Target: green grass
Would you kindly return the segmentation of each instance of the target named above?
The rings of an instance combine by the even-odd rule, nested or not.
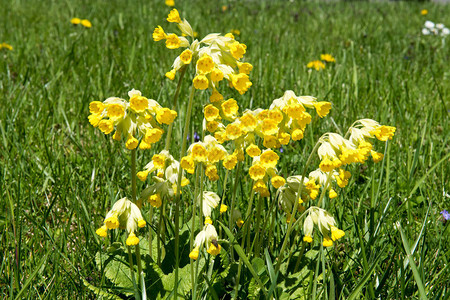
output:
[[[303,139],[286,147],[279,164],[280,173],[287,176],[300,173],[316,139],[326,131],[345,131],[356,119],[369,118],[397,127],[396,137],[386,146],[384,163],[351,166],[352,178],[349,186],[339,192],[339,197],[325,205],[347,234],[335,247],[324,251],[317,245],[307,248],[301,264],[311,266],[303,282],[307,293],[322,298],[417,298],[424,294],[431,299],[449,298],[449,224],[443,224],[439,211],[450,208],[449,176],[450,37],[421,36],[420,31],[426,19],[450,26],[450,6],[427,3],[310,3],[281,1],[211,2],[178,0],[177,7],[201,37],[209,33],[239,29],[242,33],[237,39],[247,45],[246,60],[254,65],[251,89],[243,96],[229,89],[225,97],[235,97],[242,109],[265,107],[289,89],[300,95],[310,95],[334,103],[330,116],[320,120],[315,116]],[[14,51],[0,51],[0,204],[4,212],[0,217],[1,240],[0,287],[1,298],[93,298],[97,295],[83,284],[84,280],[97,287],[107,289],[113,286],[95,262],[96,252],[104,252],[109,242],[120,238],[115,235],[105,242],[95,234],[111,204],[128,193],[130,183],[130,153],[91,126],[87,120],[89,102],[113,96],[124,97],[131,87],[169,107],[177,84],[164,78],[178,52],[166,49],[162,42],[152,42],[152,31],[157,24],[169,31],[176,30],[164,21],[169,9],[160,1],[38,1],[4,1],[0,3],[0,41],[13,45]],[[301,285],[285,273],[276,279],[272,273],[287,227],[284,221],[265,227],[264,246],[259,259],[251,261],[254,269],[277,294]],[[203,282],[198,292],[208,298],[217,293],[219,300],[234,292],[234,277],[238,269],[235,263],[221,284]],[[244,264],[238,298],[254,293],[257,286],[248,267]],[[306,63],[330,52],[338,61],[321,72],[307,70]],[[207,100],[206,93],[197,92],[194,106],[193,131],[201,131],[201,107]],[[174,128],[173,153],[177,159],[184,115],[182,110]],[[237,200],[241,211],[246,212],[248,180],[244,180]],[[71,17],[87,18],[94,24],[91,29],[71,26]],[[162,146],[148,152],[138,152],[139,171]],[[187,79],[182,87],[179,102],[184,109],[190,86]],[[291,265],[295,263],[300,251],[293,237]],[[263,202],[263,215],[267,213],[270,203]],[[429,16],[419,15],[422,8],[429,9]],[[277,220],[283,220],[283,214],[276,209]],[[385,146],[380,142],[376,146],[381,153]],[[220,6],[228,4],[224,13]]]

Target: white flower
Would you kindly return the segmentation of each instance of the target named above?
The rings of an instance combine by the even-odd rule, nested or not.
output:
[[[206,217],[210,217],[212,209],[217,207],[220,201],[220,197],[215,193],[210,191],[204,191],[203,194],[203,207],[202,205],[203,211],[203,215]],[[199,203],[200,201],[200,196],[199,194],[198,201]]]
[[[444,28],[441,33],[442,36],[446,36],[450,34],[450,32],[449,28]]]
[[[435,26],[435,24],[434,23],[430,21],[426,21],[424,25],[425,27],[429,29],[433,29]]]
[[[438,23],[437,25],[436,23],[436,28],[441,30],[445,28],[445,27],[442,23]]]
[[[422,34],[425,35],[430,35],[430,31],[426,28],[423,28],[422,30]]]

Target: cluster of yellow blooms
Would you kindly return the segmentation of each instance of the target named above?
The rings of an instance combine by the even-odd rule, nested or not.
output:
[[[97,229],[96,233],[102,237],[107,237],[107,229],[118,229],[116,228],[125,229],[128,231],[128,237],[125,243],[130,246],[133,245],[137,245],[139,242],[139,238],[135,235],[135,231],[139,228],[145,227],[146,223],[142,216],[140,211],[136,204],[135,204],[126,198],[122,198],[115,203],[112,208],[107,214],[104,221],[104,225],[98,229]]]
[[[113,139],[120,142],[123,135],[126,140],[126,148],[130,150],[137,148],[138,144],[140,149],[150,149],[152,144],[158,142],[161,138],[164,131],[160,128],[158,124],[172,124],[178,113],[170,109],[162,107],[159,103],[154,100],[143,97],[140,91],[132,89],[128,94],[130,98],[129,101],[120,98],[114,97],[109,98],[102,102],[98,101],[91,102],[89,106],[90,113],[89,120],[90,124],[98,128],[105,134],[109,134],[116,129],[113,135]],[[142,136],[140,144],[138,138]]]
[[[86,28],[90,28],[92,27],[92,23],[89,20],[85,19],[81,20],[80,18],[72,18],[70,22],[74,25],[78,25],[81,24],[82,26]]]
[[[313,68],[318,71],[325,69],[325,63],[334,63],[336,62],[334,57],[332,55],[328,54],[321,54],[320,56],[320,60],[316,60],[312,61],[307,64],[307,68]]]
[[[222,36],[219,34],[210,34],[199,41],[195,39],[195,35],[193,30],[189,23],[185,20],[181,20],[178,10],[174,9],[168,15],[167,22],[176,23],[181,33],[181,37],[173,33],[166,34],[160,25],[153,31],[153,40],[158,41],[164,40],[168,49],[186,48],[175,60],[172,67],[172,70],[166,73],[166,77],[172,80],[174,79],[177,71],[192,63],[196,65],[196,72],[193,82],[195,88],[202,90],[210,88],[217,94],[217,90],[220,82],[224,79],[228,80],[229,85],[236,89],[240,94],[244,94],[252,84],[249,79],[248,75],[252,69],[251,64],[240,61],[246,52],[246,45],[236,41],[231,33]],[[185,36],[189,37],[193,40],[191,44]]]
[[[4,42],[0,44],[0,50],[2,49],[6,49],[12,51],[13,49],[13,47],[11,45]]]
[[[308,214],[304,221],[303,226],[304,236],[303,241],[310,243],[312,242],[312,235],[314,227],[314,223],[318,227],[323,237],[323,246],[328,247],[332,246],[333,242],[341,238],[345,235],[344,231],[336,227],[336,223],[334,219],[328,212],[321,208],[312,206],[308,210]]]
[[[138,172],[137,176],[141,181],[145,181],[150,173],[156,172],[156,176],[153,176],[154,183],[142,191],[140,198],[148,200],[148,201],[152,206],[157,208],[161,206],[163,198],[164,199],[172,200],[177,193],[177,188],[179,169],[180,165],[167,150],[164,150],[159,153],[153,155],[152,160],[145,166],[143,171]],[[181,178],[181,188],[189,184],[189,180],[183,176]]]

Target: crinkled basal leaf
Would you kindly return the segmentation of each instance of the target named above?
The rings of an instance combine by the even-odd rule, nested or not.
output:
[[[98,298],[96,299],[105,299],[120,300],[123,298],[120,298],[120,297],[103,290],[104,289],[98,288],[96,287],[85,280],[83,278],[83,282],[86,287],[95,293],[95,294]]]
[[[128,255],[123,251],[123,247],[112,253],[107,253],[97,252],[95,258],[97,266],[100,271],[104,270],[105,275],[116,287],[120,288],[122,293],[126,295],[133,295],[133,284],[132,280],[130,276],[130,269],[128,263]]]

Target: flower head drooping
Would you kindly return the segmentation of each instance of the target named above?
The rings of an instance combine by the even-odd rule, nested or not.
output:
[[[303,241],[310,243],[312,242],[312,235],[315,224],[323,236],[323,246],[328,247],[333,245],[333,241],[336,241],[340,239],[345,235],[344,231],[336,227],[336,223],[333,217],[326,211],[318,207],[312,206],[307,211],[308,214],[304,221],[304,225],[303,229],[304,233]]]
[[[128,235],[126,242],[127,246],[136,245],[139,243],[139,238],[135,235],[135,231],[139,228],[145,227],[146,223],[142,216],[142,215],[138,206],[126,198],[122,198],[115,203],[111,209],[107,214],[104,221],[104,225],[95,231],[99,236],[103,237],[107,237],[107,230],[109,229],[126,228]]]
[[[214,226],[210,223],[206,223],[202,230],[198,233],[195,239],[194,244],[194,249],[190,252],[189,257],[194,260],[198,259],[199,253],[202,247],[205,245],[207,246],[207,252],[210,254],[215,256],[219,254],[221,250],[221,246],[218,243],[218,235]]]
[[[177,115],[175,111],[162,107],[154,100],[143,97],[140,91],[132,89],[128,94],[131,99],[127,100],[114,97],[109,98],[102,102],[98,101],[91,102],[89,106],[90,113],[89,120],[92,126],[99,128],[104,134],[108,134],[116,130],[112,139],[119,141],[125,138],[125,142],[126,148],[130,150],[134,149],[139,145],[140,150],[149,149],[151,145],[159,141],[162,136],[163,131],[159,125],[166,124],[171,124]]]

